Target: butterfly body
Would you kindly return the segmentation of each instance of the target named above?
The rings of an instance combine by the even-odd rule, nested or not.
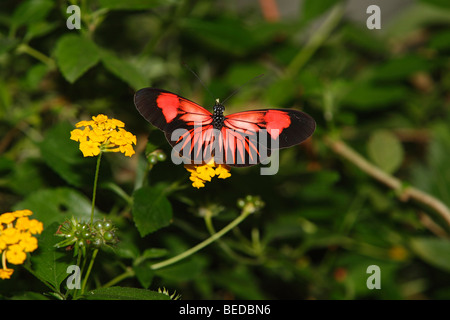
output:
[[[201,163],[207,162],[214,158],[215,163],[224,163],[231,166],[242,167],[254,165],[266,161],[274,150],[289,147],[301,143],[312,135],[316,126],[313,118],[301,111],[290,109],[263,109],[240,112],[228,115],[224,115],[225,108],[217,99],[212,113],[195,103],[174,93],[165,90],[154,88],[145,88],[136,92],[134,100],[137,109],[146,120],[164,132],[167,140],[178,153],[189,163]]]
[[[225,117],[224,117],[223,113],[225,109],[225,107],[217,100],[216,99],[216,103],[213,108],[213,127],[214,129],[221,130],[224,124]]]

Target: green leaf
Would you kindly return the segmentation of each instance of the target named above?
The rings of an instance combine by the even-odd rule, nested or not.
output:
[[[224,53],[230,53],[234,55],[243,55],[263,42],[252,34],[253,33],[242,24],[240,20],[230,19],[220,19],[212,21],[201,20],[193,18],[189,18],[182,22],[182,28],[194,38],[206,45],[211,46],[211,47]]]
[[[102,288],[93,290],[88,292],[84,297],[89,300],[170,300],[169,296],[162,293],[157,292],[144,289],[133,288],[123,287],[115,286],[117,287]]]
[[[43,159],[48,166],[58,174],[67,182],[72,185],[79,187],[88,179],[92,179],[95,163],[94,165],[93,158],[83,158],[80,150],[79,149],[79,143],[70,139],[70,131],[74,129],[74,127],[66,122],[57,124],[48,130],[43,141],[38,144]]]
[[[375,68],[375,72],[373,76],[375,80],[399,80],[404,79],[413,74],[420,71],[426,71],[430,70],[432,66],[430,62],[423,58],[416,55],[408,55],[400,58],[390,60],[379,66]]]
[[[170,224],[172,217],[172,208],[170,203],[165,195],[164,187],[160,186],[158,187],[143,187],[137,190],[133,194],[133,207],[132,209],[134,221],[142,237]]]
[[[198,255],[192,257],[186,261],[182,261],[159,270],[154,271],[156,275],[165,279],[166,280],[181,282],[187,281],[191,281],[196,278],[200,278],[204,273],[205,268],[208,264],[207,259]]]
[[[367,144],[368,154],[372,161],[383,170],[389,173],[394,173],[401,165],[403,160],[404,154],[403,146],[402,145],[396,136],[387,130],[376,130],[371,136]]]
[[[11,21],[12,28],[15,29],[23,25],[27,25],[35,23],[44,20],[54,5],[54,2],[50,0],[28,0],[21,3],[14,12]]]
[[[143,288],[147,289],[151,284],[154,277],[154,272],[150,267],[148,263],[145,263],[133,266],[133,270],[135,273],[136,277]]]
[[[55,55],[58,66],[66,80],[72,83],[74,82],[87,71],[98,63],[100,56],[98,48],[90,39],[76,34],[69,34],[60,38],[56,46]]]
[[[140,257],[140,258],[145,259],[160,258],[165,256],[168,254],[168,250],[167,249],[155,248],[151,248],[144,250],[144,251]]]
[[[24,209],[26,208],[33,211],[33,217],[44,223],[44,228],[55,222],[60,224],[67,218],[74,216],[86,220],[90,219],[91,209],[91,201],[77,191],[69,188],[57,188],[55,189],[48,189],[38,190],[32,193],[25,199],[14,206],[14,210]],[[96,217],[100,217],[97,209],[96,211]]]
[[[436,267],[437,267],[445,271],[450,272],[450,241],[446,239],[430,238],[415,238],[411,240],[411,247],[415,253],[425,261]]]
[[[365,83],[356,83],[353,87],[343,99],[343,103],[344,103],[356,109],[369,110],[376,109],[387,108],[397,103],[403,102],[408,95],[408,90],[404,87],[400,85],[381,86]]]
[[[59,226],[58,222],[44,228],[44,230],[40,236],[38,236],[38,248],[36,252],[31,253],[31,268],[35,276],[39,278],[40,280],[49,284],[58,291],[61,283],[69,275],[67,272],[67,266],[76,263],[70,259],[72,255],[67,253],[64,249],[59,249],[55,248],[55,244],[61,240],[58,236],[54,236]]]
[[[441,50],[450,50],[450,30],[442,30],[444,31],[437,32],[433,35],[431,36],[430,43],[430,47],[434,49]]]
[[[135,90],[145,87],[149,85],[149,80],[147,76],[141,72],[141,70],[136,67],[132,64],[126,60],[122,59],[118,57],[113,53],[102,49],[101,55],[101,59],[106,69],[131,86]]]

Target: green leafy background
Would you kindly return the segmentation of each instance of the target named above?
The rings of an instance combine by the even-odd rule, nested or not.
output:
[[[0,296],[7,299],[51,299],[65,294],[66,267],[74,263],[71,253],[54,247],[58,225],[71,216],[89,219],[95,159],[83,158],[76,142],[68,140],[76,122],[101,113],[121,120],[138,139],[137,152],[130,160],[118,154],[106,154],[102,160],[96,206],[97,217],[107,216],[118,226],[120,242],[114,249],[99,252],[85,299],[165,299],[156,289],[164,287],[188,299],[450,299],[450,247],[448,222],[427,204],[402,198],[400,190],[391,190],[335,152],[329,141],[341,140],[386,173],[400,179],[405,187],[414,186],[450,206],[450,60],[450,7],[448,1],[428,0],[412,1],[393,14],[378,0],[382,14],[382,30],[367,30],[365,6],[352,8],[349,1],[296,1],[273,22],[256,1],[242,6],[235,1],[96,0],[92,1],[7,0],[0,2],[0,212],[29,208],[45,227],[39,238],[39,249],[32,253],[24,266],[16,266],[12,280],[0,280]],[[259,108],[277,107],[301,109],[316,118],[317,129],[312,139],[299,146],[280,151],[280,168],[275,176],[260,176],[258,167],[232,169],[230,179],[214,179],[198,190],[191,187],[187,170],[170,162],[170,148],[161,132],[153,128],[137,113],[132,100],[136,90],[150,85],[172,91],[211,109],[215,98],[224,99],[238,87],[261,74],[265,74],[246,85],[226,103],[226,113]],[[266,205],[223,238],[177,264],[153,271],[153,264],[187,250],[210,236],[204,214],[211,211],[214,228],[218,231],[238,215],[237,200],[249,194],[259,195]],[[81,29],[69,30],[66,26],[68,4],[81,5]],[[369,265],[381,267],[381,290],[369,290],[366,285]],[[146,151],[162,149],[168,158],[147,172]],[[113,285],[105,285],[122,274],[124,278]],[[360,19],[351,19],[350,11],[356,12]],[[195,71],[201,83],[185,66]]]

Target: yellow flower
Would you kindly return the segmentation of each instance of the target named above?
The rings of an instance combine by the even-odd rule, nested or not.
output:
[[[71,136],[70,139],[76,141],[86,141],[87,139],[88,134],[90,130],[89,131],[89,127],[86,127],[84,130],[76,129],[71,132]]]
[[[187,171],[190,172],[190,179],[193,183],[192,184],[193,187],[198,188],[204,187],[206,181],[210,181],[214,176],[218,176],[218,178],[224,179],[230,177],[231,175],[227,166],[222,164],[216,165],[212,159],[210,162],[205,164],[199,165],[195,165],[189,164],[184,166]]]
[[[93,156],[97,156],[100,152],[100,144],[97,142],[91,141],[88,141],[80,143],[80,149],[82,152],[84,157]]]
[[[225,179],[231,176],[231,175],[228,169],[223,165],[218,165],[218,166],[215,170],[215,174],[219,177],[217,178]]]
[[[23,250],[23,249],[20,245],[16,244],[9,246],[8,250],[6,252],[6,258],[9,263],[16,264],[21,264],[25,261],[26,257],[26,255]]]
[[[35,219],[31,219],[33,220],[30,220],[30,224],[29,231],[33,234],[40,234],[43,230],[43,226],[42,222],[39,221]]]
[[[74,129],[71,133],[70,139],[80,142],[80,149],[82,152],[84,157],[96,156],[102,152],[121,152],[130,157],[135,153],[132,144],[136,145],[136,136],[122,128],[126,125],[122,121],[115,119],[110,119],[105,115],[101,114],[92,117],[92,120],[86,121],[81,121],[76,124],[76,128],[85,127],[83,130],[79,129]]]
[[[8,245],[10,245],[16,243],[20,240],[20,231],[14,228],[10,227],[9,227],[4,230],[3,230],[1,235],[0,236],[4,242]]]
[[[7,269],[0,269],[0,279],[9,279],[11,276],[14,270],[13,269],[9,269],[5,268]]]
[[[31,252],[38,248],[38,242],[36,238],[32,236],[30,232],[27,232],[22,234],[22,238],[19,243],[19,244],[24,251],[27,252]]]
[[[25,230],[29,229],[30,225],[30,221],[28,217],[21,217],[16,220],[15,228],[19,230]]]
[[[27,218],[33,213],[31,211],[26,209],[5,213],[0,215],[0,252],[2,255],[2,267],[0,270],[0,279],[9,279],[13,273],[13,269],[7,268],[6,262],[13,264],[23,264],[26,258],[26,252],[32,252],[38,248],[38,240],[31,234],[37,234],[42,232],[43,228],[43,223],[35,219],[31,219]]]
[[[12,223],[15,219],[16,218],[12,213],[8,212],[9,213],[5,213],[0,216],[0,223],[4,223],[7,224]]]
[[[25,210],[18,210],[11,213],[16,217],[22,217],[32,215],[32,211],[27,209],[23,209]]]

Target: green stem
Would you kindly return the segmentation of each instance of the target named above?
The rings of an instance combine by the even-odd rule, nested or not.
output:
[[[81,294],[84,294],[85,289],[87,281],[89,277],[91,271],[97,254],[99,250],[100,249],[95,249],[93,252],[90,263],[88,267],[88,269],[84,278],[83,283],[81,289]]]
[[[135,273],[132,268],[129,268],[123,273],[114,278],[102,286],[102,288],[107,288],[112,286],[127,278],[133,277],[135,274]]]
[[[81,255],[80,253],[77,257],[77,263],[76,265],[81,268],[79,269],[82,270],[80,265],[81,263]],[[76,299],[78,291],[77,289],[74,289],[74,292],[72,296],[72,299]],[[71,290],[68,289],[65,294],[64,298],[67,299],[67,297],[69,293]],[[83,272],[81,271],[80,271],[81,273]]]
[[[220,238],[225,234],[242,222],[247,216],[252,213],[245,210],[238,217],[225,227],[221,230],[202,242],[188,250],[176,256],[158,263],[151,265],[151,269],[155,270],[160,269],[167,266],[175,263],[183,259],[184,259],[200,250]]]
[[[217,242],[218,244],[224,251],[228,256],[242,263],[251,264],[256,264],[259,262],[258,261],[244,257],[237,253],[229,246],[223,241],[220,238]],[[213,226],[211,214],[207,213],[204,218],[206,226],[210,234],[212,235],[216,233],[214,226]]]
[[[17,52],[21,53],[25,53],[33,57],[47,65],[52,69],[56,66],[55,61],[39,51],[29,46],[28,44],[22,43],[17,48]]]
[[[97,187],[99,172],[100,164],[102,153],[101,151],[97,159],[96,169],[95,174],[93,192],[92,202],[91,213],[91,226],[93,223],[95,206],[95,203]]]

